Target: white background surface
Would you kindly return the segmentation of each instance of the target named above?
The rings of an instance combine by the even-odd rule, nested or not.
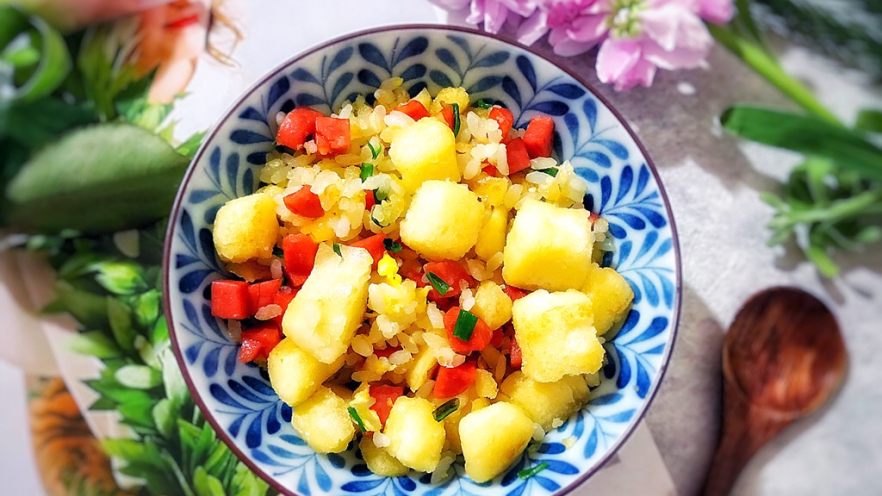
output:
[[[750,465],[735,494],[804,495],[850,494],[867,495],[882,494],[882,423],[879,416],[882,409],[882,370],[875,357],[882,344],[882,250],[862,255],[861,262],[869,268],[854,268],[856,262],[846,260],[846,275],[837,282],[823,282],[807,264],[797,264],[798,256],[764,246],[769,209],[759,201],[758,192],[774,189],[775,179],[793,163],[793,157],[753,145],[745,145],[714,131],[714,119],[728,105],[737,101],[784,103],[782,98],[720,48],[711,57],[709,70],[660,74],[652,89],[620,94],[599,88],[635,127],[659,169],[670,196],[679,229],[684,263],[684,303],[679,336],[671,367],[646,420],[681,495],[693,494],[699,487],[716,439],[719,392],[719,348],[723,330],[744,300],[757,289],[776,284],[795,284],[815,293],[836,309],[850,354],[850,368],[844,389],[829,408],[791,428]],[[266,71],[305,48],[350,31],[386,24],[436,21],[431,5],[422,0],[361,0],[245,2],[230,2],[246,38],[234,55],[239,66],[233,71],[212,61],[201,62],[188,97],[178,105],[181,134],[209,127],[239,93]],[[0,424],[0,480],[4,480],[4,494],[41,495],[27,433],[24,389],[20,372],[0,363],[0,395],[5,399],[3,420]],[[824,100],[845,118],[851,118],[860,105],[882,106],[879,92],[869,93],[856,75],[792,49],[783,57],[788,68],[809,80]],[[591,60],[582,58],[565,61],[594,82]]]

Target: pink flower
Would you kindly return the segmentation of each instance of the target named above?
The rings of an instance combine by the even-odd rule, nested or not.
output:
[[[694,3],[688,0],[628,0],[616,2],[610,19],[608,36],[601,46],[598,54],[596,68],[599,79],[605,83],[611,83],[619,91],[630,89],[637,85],[650,86],[658,68],[671,70],[695,68],[702,64],[712,45],[712,38],[696,12]]]
[[[498,33],[507,20],[516,24],[520,23],[522,18],[530,17],[536,10],[537,0],[429,0],[433,3],[445,9],[455,11],[469,9],[469,14],[465,21],[471,24],[482,24],[485,31],[492,33]]]
[[[613,8],[613,2],[609,0],[553,0],[546,5],[547,17],[547,25],[550,30],[549,42],[557,54],[567,56],[575,55],[588,51],[599,43],[606,35]]]
[[[706,21],[716,24],[724,24],[729,22],[734,15],[734,6],[732,0],[699,0],[698,11],[699,16]]]

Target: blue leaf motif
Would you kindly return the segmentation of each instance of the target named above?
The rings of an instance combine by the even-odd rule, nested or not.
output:
[[[619,402],[623,397],[621,393],[616,392],[595,397],[591,399],[590,404],[594,406],[610,405]]]
[[[251,422],[246,432],[246,445],[250,448],[256,448],[261,444],[262,432],[262,414],[258,414]]]
[[[596,138],[591,141],[602,146],[606,148],[615,156],[620,159],[627,159],[629,155],[627,148],[618,142],[613,140],[601,139],[596,139]]]
[[[474,63],[472,67],[476,68],[481,67],[491,67],[499,65],[507,61],[509,57],[509,53],[504,51],[498,51],[487,55],[483,57]]]
[[[560,485],[553,481],[545,477],[541,476],[534,476],[533,479],[537,483],[544,488],[549,491],[555,491],[560,488]]]
[[[340,77],[335,83],[331,93],[331,104],[336,103],[338,97],[346,88],[352,80],[354,76],[352,72],[347,72],[340,76]]]
[[[308,481],[307,476],[306,470],[302,470],[298,483],[297,490],[300,495],[305,496],[311,496],[311,489]]]
[[[445,48],[438,48],[435,53],[439,60],[449,67],[458,74],[462,74],[461,68],[456,58],[451,51]]]
[[[570,134],[570,137],[573,143],[577,143],[579,132],[579,123],[578,119],[576,115],[572,113],[567,113],[564,117],[564,123]]]
[[[637,364],[637,370],[636,391],[638,396],[642,398],[646,396],[651,385],[651,380],[648,373],[646,369],[638,359]]]
[[[396,66],[405,59],[424,53],[428,46],[428,39],[422,36],[413,39],[404,46],[393,58],[392,65]]]
[[[267,107],[271,107],[285,94],[290,90],[290,83],[286,77],[282,76],[269,88],[268,96]]]
[[[569,112],[569,106],[565,103],[554,100],[548,100],[531,105],[529,108],[547,115],[558,116],[562,116]]]
[[[362,43],[358,45],[359,53],[363,59],[373,64],[382,68],[391,73],[391,69],[382,53],[374,44],[368,43]]]
[[[628,421],[633,415],[635,410],[632,409],[627,410],[610,415],[611,416],[602,417],[605,421],[615,423],[622,423]]]
[[[380,86],[381,82],[380,78],[375,74],[373,72],[366,69],[361,69],[357,74],[358,81],[370,87],[377,88]]]
[[[639,275],[644,290],[644,294],[648,302],[653,306],[657,306],[660,302],[660,298],[658,292],[655,287],[654,283],[646,276],[641,273],[637,275]]]
[[[622,212],[611,212],[610,215],[617,217],[622,220],[632,228],[637,230],[641,230],[645,228],[646,224],[644,220],[637,216]]]
[[[619,239],[624,239],[626,236],[626,231],[620,226],[616,224],[610,223],[609,228],[610,233],[612,234],[614,238]]]
[[[651,250],[658,238],[658,233],[655,231],[650,231],[647,235],[643,242],[641,247],[636,257],[638,259],[642,258],[645,255]]]
[[[284,449],[275,445],[270,445],[266,448],[273,454],[281,458],[293,458],[296,456],[293,452]]]
[[[554,442],[550,443],[546,442],[541,445],[537,451],[538,453],[549,454],[559,454],[565,451],[565,447],[563,444]]]
[[[598,443],[598,435],[596,429],[592,429],[587,442],[584,448],[583,453],[586,458],[592,457],[596,451]]]
[[[295,102],[297,106],[313,106],[325,104],[326,102],[320,98],[314,95],[307,93],[300,93],[295,96]]]
[[[194,364],[198,358],[199,353],[204,342],[199,342],[189,347],[185,351],[185,356],[189,364]]]
[[[630,166],[625,165],[622,170],[620,175],[619,186],[619,190],[615,201],[618,205],[627,194],[631,187],[633,179],[633,172]]]
[[[519,108],[522,106],[522,101],[520,91],[516,83],[512,78],[508,76],[504,76],[502,82],[502,87],[503,91],[511,97]]]
[[[426,66],[422,64],[414,64],[402,72],[401,72],[399,76],[406,81],[409,81],[423,77],[427,71]]]
[[[400,476],[396,480],[402,488],[407,491],[412,491],[416,488],[416,484],[413,480],[406,476]]]
[[[612,165],[612,163],[608,156],[600,152],[594,151],[586,151],[579,154],[579,157],[589,160],[595,164],[603,168],[610,168]]]
[[[210,350],[205,356],[203,363],[203,370],[208,378],[213,377],[217,371],[218,367],[218,360],[221,348],[217,347]]]
[[[383,479],[376,478],[378,479],[364,480],[358,480],[349,482],[343,485],[341,489],[345,491],[350,492],[360,493],[369,491],[377,487],[383,483]]]
[[[638,336],[627,343],[629,345],[633,345],[653,338],[665,330],[668,324],[668,319],[664,317],[654,317],[650,323],[648,328]]]
[[[617,385],[619,388],[623,388],[630,382],[631,374],[631,367],[627,359],[619,347],[614,344],[613,348],[620,368],[620,373],[617,381]]]
[[[181,277],[178,284],[179,289],[182,293],[189,294],[197,290],[202,284],[204,279],[215,272],[211,269],[204,269],[200,270],[194,270]]]
[[[432,70],[429,74],[430,79],[439,86],[444,87],[450,87],[455,85],[453,83],[446,74],[438,70]]]
[[[199,319],[197,310],[189,300],[185,299],[182,301],[185,314],[187,320],[195,329],[199,329]]]
[[[275,397],[276,394],[273,388],[266,382],[262,380],[249,376],[245,376],[241,379],[247,386],[259,393],[271,397]]]
[[[548,87],[547,90],[565,98],[572,99],[574,100],[580,98],[585,94],[585,90],[573,84],[567,83],[560,83]]]
[[[639,196],[643,192],[645,188],[648,183],[649,177],[649,173],[648,169],[644,163],[640,168],[638,176],[637,186],[635,192],[635,196]]]
[[[540,460],[547,464],[547,470],[560,474],[567,474],[569,475],[578,473],[578,469],[574,466],[566,462],[560,460],[546,459]]]
[[[668,238],[660,243],[657,251],[654,258],[659,258],[666,254],[671,250],[672,246],[672,239]]]
[[[320,82],[313,74],[303,68],[299,68],[294,71],[290,75],[292,79],[296,81],[307,82],[316,84],[320,84]]]
[[[596,128],[597,112],[597,107],[596,103],[593,98],[589,98],[584,101],[582,110],[587,118],[590,128],[590,129],[593,134]]]
[[[537,79],[535,71],[532,64],[528,58],[523,55],[519,55],[516,59],[516,65],[535,93],[537,90]]]
[[[230,389],[234,392],[241,397],[245,399],[256,403],[260,403],[264,401],[264,399],[254,394],[251,390],[240,383],[234,380],[228,380],[227,384]]]
[[[454,43],[459,46],[468,57],[470,59],[474,58],[472,56],[471,46],[469,42],[462,37],[453,35],[449,35],[448,38]]]
[[[212,397],[224,404],[241,410],[246,410],[246,408],[239,402],[231,397],[224,388],[217,384],[211,384],[209,387],[209,391]]]
[[[231,132],[230,138],[234,143],[242,145],[250,144],[263,143],[272,141],[272,138],[259,133],[248,130],[238,129]]]
[[[327,69],[327,75],[331,74],[339,68],[348,62],[354,53],[354,49],[350,46],[343,49],[336,53],[332,59]]]
[[[238,115],[239,119],[250,120],[265,123],[265,119],[262,113],[253,107],[249,106]]]
[[[481,79],[467,89],[467,93],[479,93],[490,89],[500,84],[501,78],[498,76],[488,76]]]
[[[635,206],[634,208],[644,216],[654,227],[659,228],[664,226],[667,222],[661,214],[654,210],[645,206]]]
[[[605,210],[607,206],[608,202],[611,197],[612,193],[612,184],[611,180],[608,176],[604,176],[601,180],[601,211]]]
[[[317,462],[315,465],[315,472],[316,480],[320,488],[325,492],[329,491],[332,485],[332,482],[329,476],[321,466],[321,464]]]

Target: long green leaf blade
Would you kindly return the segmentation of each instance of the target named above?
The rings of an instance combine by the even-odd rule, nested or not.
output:
[[[882,179],[882,150],[867,140],[857,132],[829,123],[819,118],[763,108],[748,106],[736,106],[727,109],[721,117],[721,121],[726,129],[741,137],[769,145],[794,151],[808,155],[815,155],[828,158],[840,167],[850,169],[869,178]]]

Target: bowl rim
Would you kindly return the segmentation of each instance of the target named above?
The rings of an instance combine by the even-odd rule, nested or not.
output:
[[[171,314],[169,287],[171,247],[176,224],[173,220],[178,217],[188,185],[195,171],[196,166],[222,127],[231,117],[236,108],[263,85],[295,63],[315,53],[351,39],[372,35],[403,30],[430,30],[463,33],[509,44],[548,62],[556,69],[569,76],[591,91],[592,95],[605,105],[622,125],[642,154],[658,187],[668,219],[673,243],[676,303],[672,308],[672,328],[656,378],[633,422],[625,430],[619,438],[595,464],[566,486],[558,490],[554,496],[563,496],[571,493],[602,468],[630,437],[644,418],[658,391],[666,373],[673,353],[679,328],[682,303],[682,273],[681,252],[677,228],[668,196],[655,164],[638,136],[615,106],[581,75],[560,64],[556,57],[551,57],[506,35],[494,34],[464,26],[424,23],[386,25],[350,32],[312,46],[284,60],[251,84],[225,111],[208,133],[188,166],[179,186],[170,212],[169,223],[166,229],[162,260],[163,294],[163,312],[166,319],[172,348],[178,367],[194,401],[205,419],[236,457],[270,486],[281,494],[292,496],[301,496],[296,491],[282,485],[277,479],[260,468],[244,451],[240,449],[208,408],[196,390],[177,338],[177,334]]]

